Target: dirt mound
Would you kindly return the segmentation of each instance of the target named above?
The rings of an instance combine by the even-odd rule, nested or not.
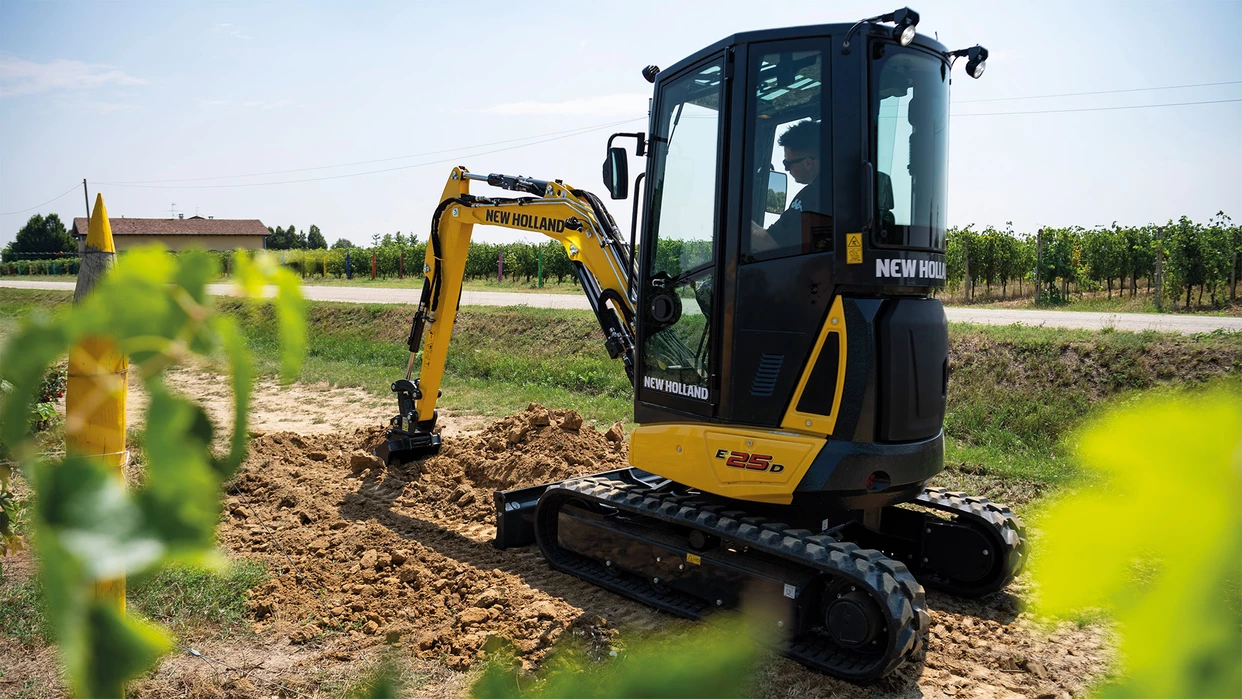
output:
[[[410,643],[423,658],[448,657],[448,666],[458,670],[469,666],[491,634],[509,638],[530,663],[541,660],[546,649],[570,627],[590,641],[605,643],[611,633],[605,621],[531,585],[552,573],[530,552],[516,569],[510,556],[490,548],[494,530],[491,492],[625,465],[626,449],[620,424],[601,434],[572,411],[550,411],[534,404],[526,411],[493,423],[479,435],[449,440],[438,456],[400,468],[387,468],[369,452],[384,437],[380,427],[342,435],[265,434],[251,442],[251,456],[227,492],[226,517],[218,533],[222,543],[237,552],[266,557],[277,572],[292,570],[251,591],[250,606],[260,629],[277,624],[295,645],[312,641],[329,631],[341,631],[364,643],[381,640]]]
[[[481,656],[490,635],[511,640],[528,670],[545,660],[550,646],[568,632],[600,657],[612,650],[617,631],[649,631],[674,627],[679,621],[550,569],[533,547],[503,551],[493,548],[492,492],[626,465],[627,445],[620,424],[602,432],[584,424],[576,413],[532,406],[518,414],[495,422],[475,436],[447,437],[439,456],[399,468],[387,468],[369,453],[383,436],[380,427],[342,435],[267,434],[252,441],[251,456],[227,492],[226,513],[218,534],[225,546],[242,555],[264,558],[278,575],[250,593],[249,607],[263,639],[318,653],[316,663],[348,662],[342,643],[362,649],[389,641],[422,660],[464,671]],[[1020,610],[1020,581],[1007,592],[974,602],[928,594],[932,630],[924,663],[910,663],[876,686],[858,687],[815,673],[787,660],[774,657],[757,680],[754,695],[868,697],[880,693],[915,696],[1060,696],[1077,693],[1105,672],[1111,655],[1099,626],[1041,628]]]

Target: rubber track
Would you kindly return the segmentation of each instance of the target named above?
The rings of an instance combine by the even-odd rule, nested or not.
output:
[[[1004,553],[1003,574],[990,576],[989,582],[979,585],[956,584],[926,577],[922,581],[925,585],[957,595],[978,597],[986,595],[1004,588],[1021,572],[1026,560],[1025,527],[1019,518],[1007,507],[990,502],[987,498],[973,496],[940,488],[927,488],[914,500],[915,504],[953,515],[991,532]]]
[[[645,487],[607,478],[589,476],[556,483],[541,497],[540,510],[559,499],[593,501],[637,515],[719,536],[722,540],[778,557],[867,590],[888,618],[887,653],[870,657],[839,646],[822,633],[808,633],[777,648],[785,655],[821,672],[855,681],[866,681],[885,676],[925,646],[929,624],[923,587],[904,565],[877,552],[805,530],[799,530],[718,506],[705,506],[687,496],[653,492]],[[536,524],[541,550],[554,567],[593,583],[671,613],[696,620],[713,608],[708,602],[670,589],[658,590],[637,577],[617,573],[597,561],[560,548],[555,541],[546,541],[551,530]]]

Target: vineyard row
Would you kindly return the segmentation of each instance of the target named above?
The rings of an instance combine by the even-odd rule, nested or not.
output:
[[[1048,300],[1064,299],[1074,292],[1101,291],[1138,294],[1141,280],[1147,288],[1159,280],[1168,299],[1190,305],[1196,294],[1200,306],[1206,296],[1212,305],[1236,299],[1238,282],[1242,275],[1242,227],[1233,226],[1229,218],[1220,213],[1205,225],[1184,218],[1163,226],[1043,229],[1032,235],[990,227],[976,231],[973,226],[950,229],[947,236],[947,292],[975,299],[981,286],[988,297],[998,288],[1002,298],[1036,292]],[[400,236],[386,236],[376,247],[272,251],[288,266],[305,277],[342,277],[351,276],[390,278],[422,275],[427,244]],[[471,243],[465,273],[467,279],[503,278],[530,282],[539,275],[542,251],[542,276],[559,284],[573,279],[572,265],[563,247],[553,240],[543,243]],[[673,274],[708,257],[707,241],[661,240],[657,248],[656,266]],[[77,258],[0,262],[0,275],[77,274]],[[214,252],[222,274],[229,274],[233,252]]]

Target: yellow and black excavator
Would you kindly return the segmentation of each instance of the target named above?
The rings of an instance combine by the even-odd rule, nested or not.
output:
[[[622,360],[636,392],[628,468],[495,494],[498,548],[536,544],[553,567],[673,614],[694,618],[757,598],[777,609],[785,654],[820,671],[859,682],[884,676],[922,649],[929,629],[924,586],[971,597],[992,593],[1007,585],[1023,566],[1024,529],[1008,508],[925,484],[943,468],[943,424],[949,366],[946,316],[933,291],[944,285],[949,88],[952,66],[962,57],[972,78],[981,76],[988,52],[980,46],[954,51],[916,32],[918,13],[904,9],[858,22],[747,32],[724,39],[663,70],[650,65],[642,75],[655,86],[647,133],[616,133],[609,139],[603,179],[614,200],[629,196],[628,153],[615,140],[632,138],[647,167],[634,181],[634,233],[627,244],[600,198],[562,182],[454,169],[432,218],[422,295],[412,323],[407,377],[394,383],[400,409],[378,454],[390,462],[411,460],[439,449],[435,407],[458,306],[471,231],[476,223],[545,234],[563,243],[613,356]],[[519,196],[472,194],[475,181]],[[418,351],[422,369],[411,380]]]

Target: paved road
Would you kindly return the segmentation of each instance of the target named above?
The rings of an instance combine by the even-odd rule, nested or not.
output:
[[[1130,331],[1154,330],[1189,334],[1207,332],[1219,329],[1242,332],[1242,318],[1230,317],[1157,314],[996,309],[949,307],[946,312],[950,322],[996,325],[1018,324],[1098,330],[1107,327]],[[511,306],[524,305],[533,307],[590,310],[586,298],[580,295],[506,292],[463,291],[462,305]],[[406,289],[308,285],[302,287],[305,297],[311,300],[363,303],[416,303],[420,289]],[[74,282],[0,280],[0,287],[73,290]],[[231,284],[211,284],[208,290],[214,294],[228,294],[232,292]]]

